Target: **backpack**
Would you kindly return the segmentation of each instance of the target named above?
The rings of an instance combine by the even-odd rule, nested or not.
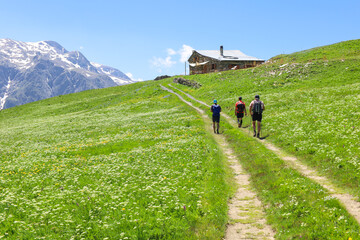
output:
[[[260,114],[262,113],[262,106],[261,101],[255,101],[254,104],[252,111],[255,113]]]
[[[236,105],[237,113],[243,113],[245,108],[245,104],[241,102],[240,102]]]
[[[211,107],[213,114],[214,115],[220,115],[221,109],[222,108],[218,105],[212,105],[212,109]]]

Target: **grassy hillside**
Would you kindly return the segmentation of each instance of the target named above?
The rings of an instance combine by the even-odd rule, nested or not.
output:
[[[205,130],[203,121],[195,111],[182,103],[174,96],[160,89],[159,84],[171,83],[172,78],[112,88],[96,90],[62,96],[0,111],[0,196],[0,238],[21,239],[222,239],[227,221],[227,201],[231,191],[229,176],[223,156],[215,143]],[[255,95],[259,93],[266,106],[263,121],[263,137],[285,149],[326,175],[339,186],[360,197],[360,152],[359,147],[360,139],[360,65],[359,52],[360,40],[355,40],[272,58],[268,63],[256,68],[201,75],[185,76],[201,83],[203,87],[196,89],[175,84],[179,88],[210,104],[215,97],[226,113],[233,116],[235,102],[240,94],[248,105]],[[271,151],[227,123],[222,122],[223,131],[244,167],[251,175],[252,185],[266,206],[267,220],[275,230],[277,239],[324,239],[359,238],[359,225],[326,190],[289,167]],[[245,125],[249,124],[250,118],[246,116]]]
[[[177,85],[181,89],[210,104],[212,99],[216,98],[225,111],[234,117],[234,105],[238,97],[242,96],[248,106],[253,99],[255,94],[259,94],[266,106],[263,119],[263,136],[290,152],[294,154],[326,175],[340,186],[346,189],[360,198],[360,103],[360,40],[354,40],[286,55],[282,55],[275,57],[265,64],[257,68],[200,75],[185,76],[188,78],[200,82],[203,86],[198,89]],[[246,117],[245,122],[250,122],[250,118]]]
[[[153,81],[106,89],[88,91],[54,98],[4,110],[0,112],[0,218],[0,237],[12,239],[195,239],[203,238],[216,239],[222,238],[227,218],[227,200],[230,190],[227,183],[223,158],[216,145],[206,133],[201,119],[194,110],[181,104],[176,97],[166,94]]]
[[[285,55],[285,54],[280,55],[273,58],[269,60],[274,62],[278,61],[282,63],[297,62],[321,61],[328,60],[335,60],[356,59],[360,58],[360,40],[349,40],[351,41],[346,41],[326,46],[319,47],[303,51]]]

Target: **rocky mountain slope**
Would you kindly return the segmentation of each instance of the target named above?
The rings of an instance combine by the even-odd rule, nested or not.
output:
[[[59,44],[53,41],[29,42],[23,42],[6,39],[0,39],[0,109],[9,108],[15,106],[60,95],[83,91],[90,89],[102,88],[132,83],[134,82],[122,72],[114,68],[95,63],[89,62],[83,54],[77,51],[68,51]]]

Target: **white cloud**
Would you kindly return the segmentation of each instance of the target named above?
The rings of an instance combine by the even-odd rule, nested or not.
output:
[[[82,50],[85,48],[82,46],[80,46],[79,49]]]
[[[180,62],[184,63],[185,62],[186,62],[191,55],[194,49],[190,46],[183,44],[182,48],[177,52],[180,54]]]
[[[140,78],[136,79],[134,77],[132,73],[129,72],[124,74],[127,75],[131,80],[136,81],[142,81],[144,80]]]
[[[173,65],[177,63],[174,61],[172,61],[171,56],[167,56],[166,58],[155,57],[150,61],[153,66],[159,68],[169,68],[173,66]]]
[[[172,56],[170,55],[175,55],[178,53],[176,51],[170,48],[168,48],[167,51],[168,55]]]
[[[174,65],[180,63],[185,63],[188,59],[192,53],[194,49],[190,46],[183,44],[181,49],[177,51],[171,48],[167,48],[166,50],[167,54],[167,57],[163,58],[159,57],[154,57],[150,60],[151,66],[157,68],[158,73],[162,73],[164,69],[168,69],[172,67]],[[172,58],[176,58],[179,57],[179,61],[172,60],[174,59]]]

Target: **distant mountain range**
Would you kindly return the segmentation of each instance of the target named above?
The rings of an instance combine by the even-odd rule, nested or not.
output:
[[[56,42],[52,41],[30,42],[23,42],[6,39],[0,39],[0,110],[11,107],[60,95],[78,92],[90,89],[103,88],[132,83],[134,82],[122,72],[117,69],[88,61],[84,55],[77,51],[68,52],[66,49]]]

